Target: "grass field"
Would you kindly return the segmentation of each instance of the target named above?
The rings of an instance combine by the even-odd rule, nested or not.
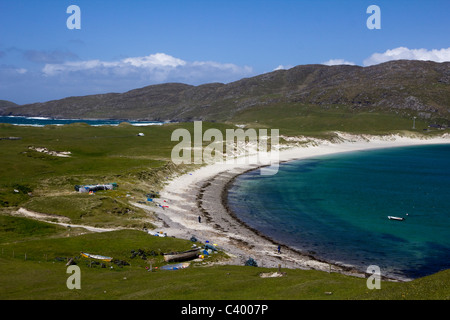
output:
[[[286,270],[287,277],[263,279],[258,274],[270,271],[263,268],[203,264],[199,262],[184,270],[147,272],[149,261],[138,258],[130,258],[131,250],[141,249],[148,253],[154,267],[163,265],[162,252],[186,250],[193,244],[187,239],[163,238],[151,236],[140,230],[150,226],[153,216],[131,205],[129,199],[146,201],[145,193],[160,190],[171,174],[187,172],[192,166],[176,166],[169,161],[172,147],[179,142],[170,140],[172,131],[180,127],[193,131],[192,123],[159,126],[135,127],[125,124],[115,127],[96,127],[80,124],[39,128],[0,124],[0,137],[20,137],[20,140],[0,140],[0,269],[0,299],[134,299],[287,299],[450,299],[449,270],[407,283],[382,282],[382,290],[368,290],[364,279],[316,271]],[[327,115],[304,106],[283,106],[283,117],[273,120],[268,110],[247,111],[239,115],[237,123],[246,123],[251,127],[279,128],[282,135],[295,135],[330,136],[329,130],[370,133],[374,134],[408,130],[411,123],[410,119],[383,114],[348,114],[339,110]],[[122,267],[113,264],[89,266],[89,261],[84,258],[75,259],[82,272],[82,290],[69,290],[66,285],[66,262],[68,257],[77,258],[81,251],[110,256],[130,264]],[[72,224],[81,224],[100,227],[120,227],[129,229],[104,233],[91,233],[79,228],[71,228],[9,215],[21,207],[30,210],[68,218]],[[115,182],[119,184],[118,190],[97,192],[95,196],[75,192],[74,185]],[[66,158],[51,156],[29,148],[42,147],[55,151],[69,151],[71,156]],[[234,128],[233,124],[203,123],[203,130]],[[207,262],[226,259],[226,253],[219,253],[205,260]],[[424,127],[426,123],[416,122],[418,128]],[[145,136],[136,136],[141,131]]]
[[[450,299],[448,284],[450,280],[450,272],[447,271],[407,283],[381,282],[381,290],[368,290],[365,279],[318,271],[293,270],[283,269],[287,276],[276,278],[260,278],[260,272],[272,272],[276,270],[255,267],[222,265],[209,266],[197,261],[186,269],[170,271],[157,270],[150,272],[146,269],[149,265],[147,260],[143,260],[138,257],[130,258],[131,250],[142,250],[156,253],[189,248],[192,243],[186,240],[150,236],[142,232],[128,230],[97,234],[87,234],[70,237],[64,236],[66,231],[58,227],[51,227],[40,234],[41,240],[25,234],[38,226],[30,226],[41,222],[15,222],[11,221],[6,224],[14,224],[18,234],[9,236],[16,239],[22,238],[21,242],[9,243],[1,243],[0,267],[3,271],[0,275],[1,290],[0,299],[100,299],[201,300],[250,300],[273,299],[287,300],[308,299],[341,299]],[[128,261],[130,266],[119,267],[112,263],[106,263],[105,267],[89,265],[89,259],[81,258],[75,260],[81,271],[81,290],[68,290],[66,283],[68,277],[66,263],[68,257],[79,257],[80,249],[87,252],[104,254]],[[153,268],[163,264],[161,255],[150,256],[153,261]],[[5,223],[4,216],[1,224]]]
[[[326,137],[330,132],[339,131],[353,133],[378,134],[388,134],[394,131],[411,130],[413,126],[413,116],[407,116],[371,110],[361,111],[356,111],[347,106],[320,107],[295,103],[288,104],[280,104],[269,106],[250,108],[236,114],[234,121],[237,122],[241,121],[255,126],[260,125],[268,126],[272,128],[280,128],[284,135],[301,135]],[[428,127],[428,123],[424,120],[418,118],[415,122],[415,126],[420,133]]]

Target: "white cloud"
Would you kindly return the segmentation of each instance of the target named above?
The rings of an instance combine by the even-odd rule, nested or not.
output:
[[[64,98],[70,96],[79,96],[115,92],[124,92],[134,89],[156,84],[176,82],[194,85],[216,82],[227,83],[255,75],[254,70],[250,67],[212,61],[188,61],[163,53],[158,53],[142,56],[122,58],[108,61],[100,59],[80,60],[79,58],[61,61],[57,61],[59,56],[55,55],[56,59],[33,52],[35,56],[29,54],[28,58],[37,58],[32,61],[46,62],[39,67],[35,66],[34,69],[2,63],[0,63],[0,96],[4,99],[13,101],[20,104]],[[26,91],[27,95],[22,94]]]
[[[292,65],[288,65],[284,66],[285,65],[280,65],[274,69],[272,70],[274,71],[281,70],[285,70],[289,69],[293,67]]]
[[[28,70],[24,68],[18,68],[14,66],[8,65],[0,65],[0,75],[5,76],[9,76],[22,75],[28,72]]]
[[[162,53],[157,53],[141,57],[131,57],[115,61],[88,60],[84,61],[73,61],[56,64],[46,64],[42,70],[43,74],[48,77],[57,76],[73,75],[75,74],[98,78],[107,76],[112,77],[118,76],[125,77],[129,80],[133,79],[147,81],[147,84],[166,82],[173,82],[180,81],[191,84],[195,84],[207,82],[225,82],[237,80],[242,77],[253,74],[252,68],[246,66],[242,67],[229,63],[221,63],[209,61],[198,61],[190,62]]]
[[[45,76],[51,76],[59,74],[68,72],[81,71],[88,70],[101,67],[103,66],[107,66],[107,63],[102,62],[98,60],[91,60],[87,61],[71,62],[67,62],[60,64],[46,64],[42,70]]]
[[[336,65],[355,65],[355,63],[353,62],[346,61],[343,59],[331,59],[321,64],[331,66]]]
[[[153,68],[158,66],[161,67],[174,67],[186,65],[186,62],[182,60],[163,53],[157,53],[152,55],[141,57],[135,57],[123,59],[120,63],[127,64],[137,67],[148,68]]]
[[[364,60],[364,65],[367,66],[373,65],[393,60],[399,60],[403,59],[410,60],[421,60],[428,61],[441,62],[450,61],[450,48],[434,49],[429,50],[425,49],[411,49],[404,47],[399,47],[397,48],[388,50],[383,53],[374,53],[368,58]]]

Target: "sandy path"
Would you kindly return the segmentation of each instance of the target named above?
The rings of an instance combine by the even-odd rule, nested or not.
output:
[[[25,217],[41,221],[45,221],[47,223],[51,223],[56,224],[67,227],[78,228],[83,228],[92,232],[107,232],[112,231],[119,230],[119,228],[99,228],[85,225],[81,225],[73,224],[69,223],[70,219],[66,217],[55,215],[40,213],[25,209],[26,208],[19,208],[17,211],[12,213],[13,215]]]

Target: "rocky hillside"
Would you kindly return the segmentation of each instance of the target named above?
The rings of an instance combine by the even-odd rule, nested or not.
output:
[[[48,116],[58,118],[96,118],[186,121],[194,119],[224,121],[238,117],[239,113],[250,108],[271,105],[296,103],[325,106],[341,105],[350,107],[354,110],[370,111],[375,109],[398,113],[408,112],[425,119],[441,118],[450,119],[450,62],[442,63],[419,61],[399,60],[368,67],[350,66],[301,65],[287,70],[280,70],[226,84],[214,83],[197,86],[175,83],[148,86],[123,93],[111,93],[67,98],[53,101],[18,106],[4,102],[0,104],[0,115]]]
[[[2,110],[10,108],[17,107],[18,105],[12,102],[4,100],[0,100],[0,112],[1,114]]]

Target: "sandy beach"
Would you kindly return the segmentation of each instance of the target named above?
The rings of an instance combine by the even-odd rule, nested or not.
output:
[[[164,189],[160,192],[161,198],[156,200],[168,207],[162,208],[150,207],[157,212],[159,220],[155,232],[161,231],[175,237],[189,239],[194,236],[200,241],[215,244],[226,252],[231,258],[223,263],[243,265],[250,257],[254,259],[260,267],[314,269],[329,272],[337,272],[364,277],[364,272],[348,266],[334,265],[282,245],[281,254],[277,252],[278,243],[250,228],[238,220],[228,209],[224,200],[228,184],[237,176],[249,170],[257,169],[261,164],[218,163],[204,166],[196,170],[180,176],[171,177]],[[383,136],[354,135],[338,133],[338,139],[330,141],[300,137],[283,137],[290,144],[280,149],[278,159],[280,163],[297,159],[304,159],[323,155],[364,150],[418,145],[450,143],[450,135],[446,134],[436,137],[426,139],[412,136],[389,135]],[[135,204],[148,209],[147,205]]]

